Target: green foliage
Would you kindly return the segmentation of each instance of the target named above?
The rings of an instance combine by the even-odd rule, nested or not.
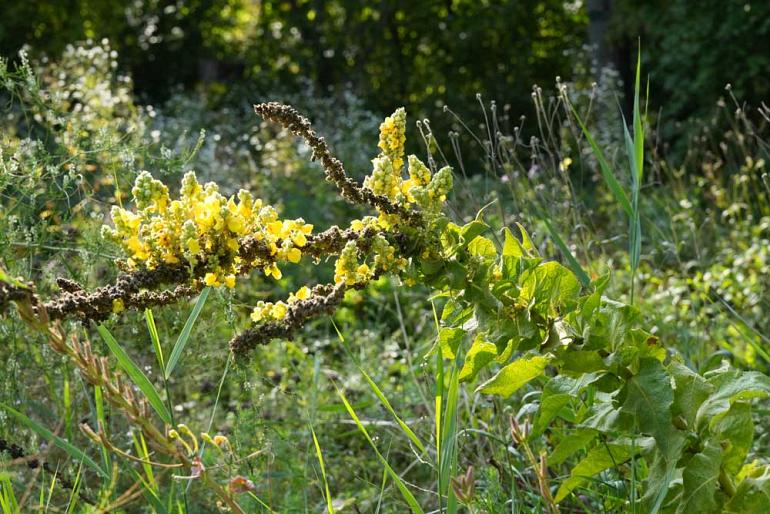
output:
[[[432,254],[415,256],[412,288],[386,276],[348,293],[332,319],[349,342],[343,352],[334,326],[323,319],[309,324],[291,341],[274,342],[256,350],[252,363],[232,367],[225,344],[255,302],[305,283],[330,280],[329,265],[297,267],[269,288],[259,276],[235,290],[214,289],[190,311],[177,305],[121,315],[110,323],[111,368],[122,368],[161,418],[184,418],[197,433],[217,427],[222,432],[194,451],[209,474],[230,477],[243,510],[258,512],[376,511],[433,510],[483,512],[573,510],[607,512],[764,512],[770,503],[766,418],[770,384],[764,374],[744,368],[765,369],[768,245],[762,144],[736,131],[744,155],[728,137],[723,162],[702,153],[692,158],[705,170],[692,181],[675,169],[668,188],[648,186],[637,213],[647,239],[639,252],[638,299],[633,307],[609,298],[628,298],[629,256],[625,212],[602,177],[601,166],[579,127],[555,121],[542,146],[529,148],[522,162],[514,143],[499,140],[500,172],[516,180],[492,184],[490,194],[512,202],[487,207],[484,219],[471,210],[474,203],[496,200],[482,193],[483,179],[455,176],[454,223],[440,215],[425,226]],[[87,50],[66,55],[79,63],[5,75],[16,92],[3,148],[38,148],[2,161],[15,171],[0,176],[3,197],[1,258],[12,274],[0,273],[2,286],[23,287],[12,275],[35,277],[40,294],[53,290],[52,276],[87,277],[86,285],[103,284],[114,274],[113,254],[82,254],[81,249],[115,252],[98,246],[94,228],[103,223],[104,203],[116,203],[139,168],[150,167],[170,183],[193,165],[231,191],[241,183],[265,193],[288,212],[318,216],[319,226],[343,222],[355,209],[333,206],[328,190],[315,186],[315,167],[302,161],[309,153],[290,138],[262,125],[252,128],[244,114],[203,104],[186,95],[151,115],[138,107],[116,112],[89,96],[90,118],[67,106],[55,111],[84,134],[79,138],[32,114],[47,97],[25,81],[61,70],[87,76],[101,87],[114,82],[101,64],[98,78],[83,71]],[[12,313],[0,322],[4,380],[0,394],[20,415],[0,414],[0,435],[36,452],[38,437],[60,446],[39,456],[61,471],[30,482],[31,472],[3,454],[0,469],[2,507],[12,512],[28,486],[39,503],[70,511],[106,510],[137,482],[143,493],[123,511],[207,512],[217,508],[205,483],[153,464],[162,459],[155,446],[123,418],[102,387],[93,388],[73,374],[72,361],[57,356]],[[360,104],[344,107],[337,121],[328,102],[318,101],[328,127],[340,127],[328,140],[342,143],[366,165],[376,124]],[[141,462],[121,459],[77,432],[77,421],[97,428]],[[600,133],[594,139],[612,170],[625,142],[619,130],[615,141]],[[88,342],[106,329],[65,323],[68,333]],[[502,229],[515,215],[535,231]],[[107,472],[115,463],[115,479],[101,478],[82,456]],[[544,228],[563,239],[553,247],[536,232]],[[63,178],[67,161],[90,171]],[[84,92],[52,81],[45,92]],[[42,251],[56,242],[78,252]],[[542,257],[559,249],[566,265]],[[60,477],[75,477],[75,488],[61,488]],[[183,373],[171,363],[173,354],[183,357]],[[198,127],[216,127],[199,141]],[[177,341],[169,356],[160,342]],[[128,94],[113,105],[133,106]],[[98,506],[78,500],[85,491]],[[581,114],[593,135],[596,122]],[[431,301],[436,303],[437,327],[432,322]],[[120,166],[125,155],[135,157],[130,166]],[[126,135],[132,125],[146,136]],[[526,175],[534,162],[541,172]],[[43,204],[55,192],[55,206]],[[646,151],[647,166],[657,156]],[[48,171],[31,173],[50,162]]]

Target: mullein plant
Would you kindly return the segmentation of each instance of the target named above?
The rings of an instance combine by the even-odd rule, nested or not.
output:
[[[302,287],[280,302],[258,302],[251,312],[252,327],[232,339],[231,348],[240,355],[272,338],[289,336],[312,317],[330,312],[341,302],[347,289],[359,289],[384,274],[394,274],[413,284],[419,271],[415,256],[435,255],[440,246],[434,225],[444,219],[440,212],[452,187],[451,167],[440,168],[435,174],[415,155],[405,156],[406,112],[400,108],[380,125],[379,154],[373,161],[373,173],[360,185],[348,177],[341,162],[332,155],[323,138],[317,136],[306,119],[290,106],[274,103],[255,105],[256,113],[304,138],[325,170],[327,180],[335,184],[344,199],[373,208],[378,215],[353,220],[346,229],[334,226],[320,233],[302,219],[281,219],[276,209],[244,190],[228,198],[220,193],[215,183],[200,184],[192,171],[184,176],[178,198],[171,198],[168,187],[146,172],[139,173],[132,191],[135,209],[111,208],[113,225],[103,227],[102,236],[118,244],[128,257],[118,264],[124,272],[111,284],[89,292],[70,280],[60,279],[61,295],[42,304],[51,319],[75,318],[84,321],[100,321],[115,313],[166,304],[195,295],[205,287],[235,287],[238,279],[258,269],[269,279],[280,280],[284,265],[300,263],[304,258],[336,257],[334,282]]]
[[[235,462],[229,442],[224,436],[195,435],[186,425],[157,424],[152,414],[152,400],[138,395],[127,376],[111,368],[108,358],[96,355],[90,342],[66,333],[61,321],[69,319],[95,323],[128,309],[139,310],[193,296],[207,287],[236,288],[237,279],[257,270],[273,281],[281,279],[284,265],[300,263],[302,259],[336,256],[334,282],[302,287],[288,295],[285,301],[258,302],[249,316],[255,325],[231,340],[231,348],[238,356],[276,337],[288,337],[310,318],[333,311],[349,289],[360,289],[384,274],[395,274],[413,282],[417,271],[412,256],[435,254],[439,246],[434,227],[453,182],[450,167],[433,174],[416,156],[404,157],[406,115],[402,108],[382,122],[379,146],[381,152],[373,161],[373,171],[362,186],[348,178],[340,161],[332,156],[323,139],[315,135],[308,121],[289,106],[272,103],[257,105],[255,112],[305,138],[325,169],[327,179],[337,185],[344,199],[373,207],[377,214],[352,221],[346,229],[335,226],[317,234],[303,219],[281,219],[276,209],[241,189],[236,196],[224,197],[214,183],[200,184],[192,171],[184,176],[178,198],[171,197],[167,186],[146,172],[139,173],[132,190],[134,210],[114,206],[111,211],[113,225],[102,227],[102,236],[120,246],[127,258],[118,264],[122,272],[112,284],[89,291],[72,280],[61,278],[56,281],[62,293],[46,302],[38,297],[32,284],[0,275],[0,314],[13,302],[22,319],[33,329],[44,334],[53,350],[67,358],[90,385],[100,388],[104,399],[121,413],[151,447],[154,461],[128,454],[111,441],[103,426],[80,425],[87,437],[124,460],[178,471],[177,478],[198,479],[216,495],[219,503],[235,512],[243,512],[234,496],[254,489],[253,483],[243,476],[231,476],[224,486],[214,479],[201,462],[199,439],[218,448],[224,461]],[[408,179],[401,174],[408,159]]]
[[[435,354],[458,365],[458,382],[475,383],[490,368],[494,373],[475,388],[477,393],[508,399],[524,387],[541,386],[538,402],[521,411],[532,414],[532,423],[512,420],[511,443],[526,454],[540,494],[540,508],[557,513],[560,502],[581,502],[578,492],[600,473],[611,473],[625,482],[629,494],[620,507],[631,512],[766,512],[770,507],[770,465],[759,458],[750,462],[754,430],[752,399],[770,397],[770,378],[760,373],[738,371],[726,364],[701,376],[684,365],[682,358],[644,328],[637,309],[605,298],[608,276],[582,281],[573,271],[556,262],[544,260],[522,226],[518,237],[505,228],[502,246],[485,236],[491,229],[479,218],[459,227],[442,214],[453,180],[449,167],[434,172],[414,156],[404,157],[405,112],[400,109],[380,125],[379,155],[373,160],[373,172],[362,185],[349,178],[326,144],[293,108],[275,103],[256,105],[256,113],[304,139],[343,199],[374,209],[374,214],[317,233],[301,219],[285,220],[246,192],[226,199],[213,184],[200,185],[192,173],[185,177],[179,197],[172,200],[165,185],[143,172],[134,186],[135,210],[113,209],[114,226],[103,231],[127,253],[122,272],[114,283],[89,292],[70,280],[60,280],[61,295],[44,302],[25,283],[0,279],[0,310],[13,301],[28,324],[47,334],[50,346],[72,362],[87,382],[101,387],[107,400],[127,418],[166,462],[142,462],[181,469],[180,478],[196,478],[236,513],[241,511],[234,496],[250,489],[249,479],[235,475],[223,486],[198,458],[198,438],[185,425],[154,425],[149,408],[164,412],[156,394],[145,401],[86,343],[65,336],[60,320],[99,321],[125,309],[140,309],[195,295],[209,287],[237,287],[237,280],[256,270],[275,281],[287,264],[330,257],[335,259],[333,282],[299,287],[282,301],[258,303],[251,311],[252,324],[229,342],[234,356],[244,359],[257,345],[290,336],[312,318],[335,311],[348,290],[362,289],[375,278],[391,274],[407,285],[418,283],[429,286],[442,304]],[[471,472],[460,481],[445,481],[438,494],[450,505],[475,503],[477,497]],[[82,427],[91,439],[126,459],[133,460],[113,444],[101,428]],[[422,512],[404,484],[398,487],[415,512]],[[229,452],[229,444],[210,438],[217,446]],[[551,476],[564,477],[553,487]],[[456,441],[441,441],[443,449]]]

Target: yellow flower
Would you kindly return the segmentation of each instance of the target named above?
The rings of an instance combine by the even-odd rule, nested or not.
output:
[[[277,320],[282,320],[286,315],[288,310],[287,305],[283,302],[280,301],[273,305],[271,312],[271,316]]]
[[[239,216],[235,215],[228,216],[227,226],[230,231],[237,234],[242,235],[244,232],[245,227],[245,223],[243,219]]]
[[[123,300],[121,299],[115,299],[114,301],[113,299],[112,307],[113,313],[119,313],[125,310],[125,306]]]
[[[274,235],[278,236],[282,233],[283,222],[279,221],[270,222],[267,226],[269,232]]]
[[[271,265],[264,268],[265,276],[272,276],[274,279],[279,280],[282,278],[282,273],[275,263],[272,263]]]
[[[215,286],[219,285],[217,275],[214,273],[209,272],[205,274],[204,280],[204,284],[207,286]]]
[[[200,247],[199,241],[196,239],[188,239],[187,244],[187,246],[189,250],[192,255],[196,255],[200,253],[201,250]]]
[[[300,232],[296,232],[292,237],[292,240],[296,246],[300,247],[304,247],[307,243],[307,240],[304,233]]]
[[[302,255],[300,250],[296,248],[291,248],[287,253],[287,258],[290,262],[295,263],[299,263]]]
[[[229,288],[233,288],[235,287],[236,279],[234,275],[230,274],[231,275],[226,275],[224,278],[224,282],[225,286]]]
[[[309,298],[311,294],[310,290],[307,286],[303,286],[297,291],[295,296],[300,300],[305,300]]]

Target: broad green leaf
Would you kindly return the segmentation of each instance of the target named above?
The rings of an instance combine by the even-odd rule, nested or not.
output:
[[[464,242],[464,245],[468,245],[488,229],[488,225],[478,220],[474,220],[463,226],[460,231],[460,234]]]
[[[756,476],[746,476],[740,483],[737,488],[736,493],[725,507],[725,512],[737,514],[741,514],[765,512],[770,504],[770,468],[765,467],[762,472]]]
[[[558,503],[568,496],[574,489],[580,486],[593,476],[605,470],[616,466],[623,463],[631,458],[637,451],[630,445],[608,443],[610,444],[600,444],[589,451],[585,458],[578,463],[572,470],[569,478],[564,481],[560,486],[554,499]]]
[[[497,251],[493,242],[488,238],[481,236],[477,236],[468,246],[468,250],[471,255],[479,257],[488,261],[497,258]]]
[[[668,491],[674,476],[674,472],[685,443],[685,434],[674,427],[671,409],[674,399],[671,378],[659,360],[653,358],[645,358],[640,361],[640,371],[626,383],[626,400],[621,410],[632,414],[639,431],[653,436],[656,442],[656,459],[647,481],[647,490],[643,499],[650,512],[657,512]]]
[[[606,398],[610,395],[604,394],[597,394],[597,401],[590,407],[587,418],[580,426],[594,429],[604,433],[612,432],[625,427],[621,426],[620,409],[616,409],[611,398]]]
[[[522,246],[519,240],[514,236],[510,230],[506,227],[504,230],[504,235],[503,256],[508,256],[512,257],[521,258],[525,256],[526,252]]]
[[[177,340],[168,361],[165,371],[165,379],[169,378],[182,354],[188,340],[194,324],[204,305],[211,288],[206,286],[202,291]]]
[[[699,408],[696,417],[696,425],[699,430],[706,424],[713,426],[729,409],[732,403],[743,400],[748,400],[754,398],[765,398],[770,396],[770,377],[757,372],[743,372],[733,370],[720,373],[708,378],[708,383],[717,389]]]
[[[540,401],[538,412],[532,431],[532,436],[538,436],[544,432],[548,425],[558,414],[560,410],[564,407],[572,400],[578,399],[579,396],[586,387],[600,378],[602,374],[596,373],[591,373],[580,376],[582,377],[575,379],[564,376],[558,376],[548,381],[543,390]]]
[[[458,379],[462,382],[468,381],[469,382],[473,381],[480,370],[493,361],[497,354],[497,349],[495,344],[485,341],[481,336],[477,336],[474,341],[471,347],[466,355],[464,364]]]
[[[565,373],[570,373],[579,374],[588,373],[606,370],[607,366],[598,351],[579,350],[565,352],[561,357],[564,361],[561,367],[561,371]]]
[[[534,299],[535,307],[541,315],[555,317],[558,313],[558,307],[568,304],[577,300],[580,290],[580,285],[574,274],[567,268],[556,262],[550,261],[541,264],[530,270],[524,272],[521,279],[520,299],[527,305]]]
[[[537,355],[532,357],[523,357],[500,369],[497,374],[484,383],[479,386],[475,391],[487,394],[491,394],[504,397],[508,397],[530,381],[542,375],[550,359],[547,357]]]
[[[677,514],[697,514],[713,512],[717,511],[717,503],[715,497],[719,479],[721,460],[721,448],[718,442],[709,441],[703,451],[695,455],[690,459],[682,473],[683,488],[682,497],[676,510]]]
[[[454,359],[460,344],[462,341],[466,333],[462,328],[449,328],[443,327],[439,330],[438,337],[438,344],[441,349],[443,358],[450,359]]]
[[[0,403],[0,408],[4,409],[9,415],[50,443],[52,443],[64,451],[76,461],[81,462],[89,467],[103,478],[109,480],[109,474],[92,459],[82,451],[67,441],[67,440],[56,435],[46,428],[15,409],[3,403]]]
[[[539,252],[537,250],[528,233],[522,224],[516,223],[521,235],[521,244],[524,250],[531,256],[539,256]]]
[[[168,424],[172,424],[172,417],[165,404],[161,399],[159,394],[145,374],[141,370],[131,359],[104,325],[99,325],[97,329],[100,335],[116,358],[119,366],[131,379],[134,383],[142,392],[151,406],[163,421]]]
[[[727,413],[718,420],[711,428],[711,432],[721,441],[729,441],[729,445],[725,446],[722,461],[722,466],[729,474],[734,475],[738,473],[742,467],[752,445],[754,434],[754,425],[751,412],[751,405],[746,402],[736,402],[730,408]]]
[[[673,415],[682,417],[689,427],[694,426],[698,410],[714,389],[705,379],[679,362],[673,362],[666,367],[675,380],[674,402],[672,413]]]
[[[552,466],[557,466],[578,451],[583,449],[597,437],[599,432],[593,429],[585,428],[578,428],[578,429],[564,437],[558,444],[548,458],[548,464]]]

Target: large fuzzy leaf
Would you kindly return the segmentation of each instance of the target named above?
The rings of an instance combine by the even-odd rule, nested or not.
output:
[[[477,392],[507,397],[532,380],[542,375],[546,366],[549,362],[549,358],[539,355],[529,357],[523,357],[502,368],[497,374],[477,388]]]

